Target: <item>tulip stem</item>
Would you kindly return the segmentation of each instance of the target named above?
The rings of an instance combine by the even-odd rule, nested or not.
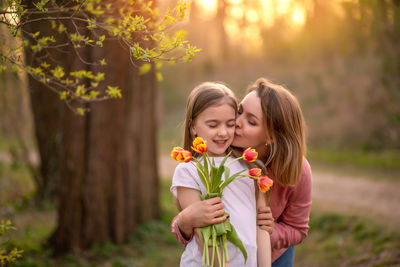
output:
[[[207,192],[209,192],[210,187],[208,179],[208,173],[207,176],[199,166],[195,164],[191,161],[191,163],[203,176],[206,183],[204,186],[206,187]],[[200,164],[201,164],[197,158],[193,158]]]
[[[226,167],[230,167],[228,166],[230,165],[236,161],[241,160],[239,159],[243,159],[243,156],[236,158],[228,163],[227,163]]]

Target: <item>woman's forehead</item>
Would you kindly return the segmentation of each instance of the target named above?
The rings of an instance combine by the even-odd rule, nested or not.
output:
[[[258,116],[262,115],[262,112],[260,99],[255,91],[251,91],[253,92],[248,93],[243,99],[240,104],[241,104],[242,108],[245,112],[253,113],[253,114]]]

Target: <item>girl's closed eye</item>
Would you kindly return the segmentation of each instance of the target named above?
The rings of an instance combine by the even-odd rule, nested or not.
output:
[[[235,122],[230,122],[228,124],[227,122],[227,126],[230,127],[228,128],[235,127]]]

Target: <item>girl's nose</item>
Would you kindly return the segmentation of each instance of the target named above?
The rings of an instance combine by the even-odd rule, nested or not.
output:
[[[227,130],[225,126],[223,128],[222,126],[219,130],[218,134],[221,136],[225,136],[227,134]]]

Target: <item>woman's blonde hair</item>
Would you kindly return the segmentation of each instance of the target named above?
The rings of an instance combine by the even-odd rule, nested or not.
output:
[[[267,145],[267,158],[265,165],[273,174],[279,183],[286,185],[295,185],[301,177],[303,157],[306,151],[305,130],[305,121],[299,103],[295,96],[282,86],[273,83],[264,78],[260,78],[248,88],[247,93],[255,91],[260,99],[264,120],[264,125],[267,137],[272,142]]]
[[[199,114],[209,107],[214,106],[218,106],[226,103],[234,109],[236,114],[238,107],[237,100],[233,92],[225,85],[221,83],[213,82],[204,82],[194,88],[188,97],[186,107],[186,114],[184,126],[184,149],[191,151],[194,156],[198,156],[191,148],[192,143],[195,137],[191,133],[191,128],[193,125],[193,123]]]

